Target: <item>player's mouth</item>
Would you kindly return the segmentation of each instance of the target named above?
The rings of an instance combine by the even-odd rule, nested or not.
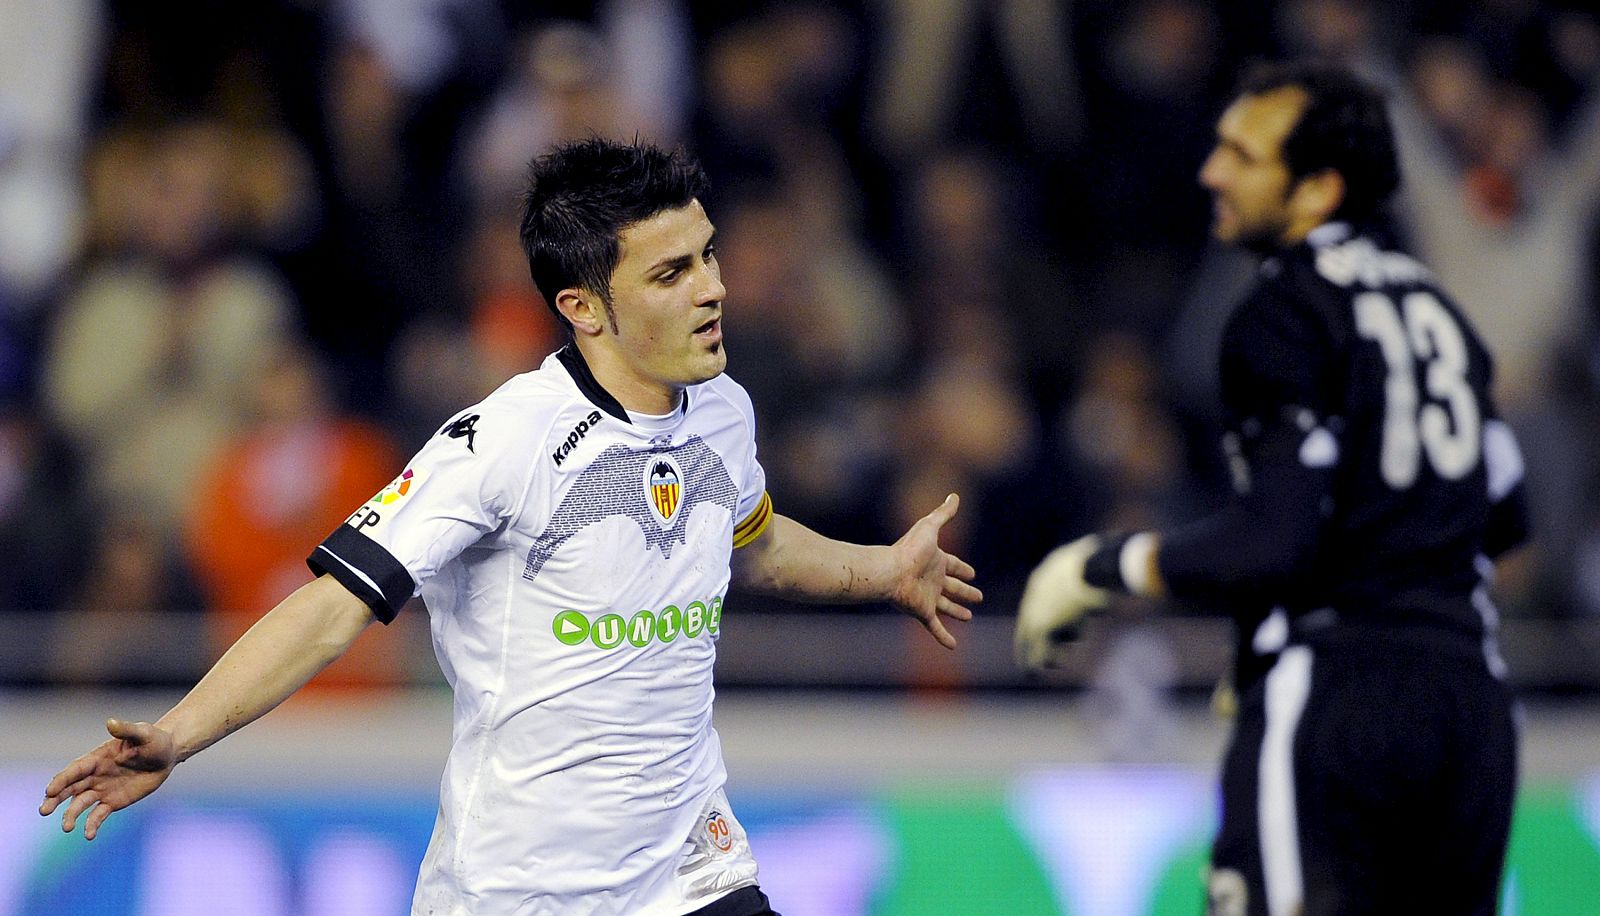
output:
[[[720,343],[722,339],[721,316],[719,315],[696,328],[692,334],[706,344],[714,345]]]

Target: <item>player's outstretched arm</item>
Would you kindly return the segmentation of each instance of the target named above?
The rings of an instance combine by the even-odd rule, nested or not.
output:
[[[271,710],[344,652],[374,617],[365,604],[331,577],[323,576],[297,590],[261,619],[231,647],[189,694],[155,723],[107,720],[110,739],[71,763],[48,783],[39,814],[48,816],[70,797],[62,819],[63,831],[72,832],[79,816],[93,806],[84,825],[84,837],[92,840],[107,817],[156,791],[179,763]]]
[[[764,534],[734,553],[734,574],[739,585],[750,590],[816,603],[861,603],[886,600],[920,621],[941,644],[953,650],[958,643],[945,626],[942,617],[969,621],[972,615],[968,605],[982,601],[982,592],[971,584],[976,572],[968,563],[938,547],[939,530],[955,515],[960,500],[953,493],[938,507],[914,524],[893,546],[864,546],[830,539],[785,516],[775,515]]]

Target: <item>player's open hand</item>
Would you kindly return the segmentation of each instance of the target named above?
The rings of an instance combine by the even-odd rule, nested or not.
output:
[[[940,549],[938,538],[941,529],[956,513],[960,497],[951,493],[940,506],[914,524],[892,547],[898,572],[891,598],[897,606],[919,620],[935,639],[947,648],[954,649],[958,643],[944,625],[940,615],[964,621],[972,619],[972,612],[966,605],[983,601],[981,591],[971,584],[976,572],[967,562]]]
[[[84,838],[93,840],[100,826],[113,812],[129,806],[156,790],[171,773],[178,759],[173,736],[165,730],[146,722],[129,723],[109,718],[106,728],[113,738],[72,762],[48,783],[39,814],[49,816],[67,799],[72,798],[62,817],[62,831],[71,833],[79,816],[93,806],[84,825]]]

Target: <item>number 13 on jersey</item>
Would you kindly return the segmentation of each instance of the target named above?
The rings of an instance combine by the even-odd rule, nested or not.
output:
[[[1378,344],[1386,363],[1385,408],[1380,463],[1383,480],[1394,490],[1409,489],[1416,481],[1424,454],[1439,477],[1456,481],[1471,472],[1480,461],[1482,411],[1467,376],[1469,351],[1459,323],[1434,294],[1426,291],[1405,293],[1398,307],[1394,299],[1384,293],[1368,292],[1355,297],[1354,306],[1358,334]],[[1428,401],[1424,404],[1417,380],[1419,366],[1422,370]]]

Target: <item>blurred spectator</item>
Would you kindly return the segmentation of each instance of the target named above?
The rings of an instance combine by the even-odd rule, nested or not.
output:
[[[1081,129],[1077,77],[1070,52],[1072,4],[1042,0],[1004,0],[998,3],[969,0],[896,0],[886,4],[881,23],[884,45],[870,115],[874,135],[891,156],[902,163],[912,162],[953,138],[972,143],[1013,136],[1017,129],[1006,122],[1015,117],[1026,143],[1041,150],[1060,151],[1076,140]],[[975,119],[992,133],[973,136],[969,124]]]
[[[343,375],[363,407],[374,409],[383,402],[383,362],[404,325],[428,314],[462,315],[460,244],[472,207],[458,168],[464,121],[487,93],[506,53],[503,21],[498,5],[490,0],[342,0],[332,6],[320,110],[327,144],[326,224],[316,261],[324,274],[315,282],[315,301],[308,303],[307,334],[336,355]]]
[[[50,612],[61,608],[70,590],[84,580],[84,544],[98,528],[82,499],[83,488],[76,457],[57,432],[21,402],[0,408],[0,557],[0,612]]]
[[[480,221],[471,235],[466,263],[466,285],[471,309],[469,334],[486,383],[496,385],[513,375],[535,369],[545,357],[565,342],[565,331],[534,286],[513,219]]]
[[[882,462],[887,436],[872,393],[901,365],[906,330],[885,271],[852,234],[826,196],[777,185],[767,194],[737,198],[719,212],[719,258],[729,285],[728,306],[730,371],[745,385],[763,414],[758,437],[776,501],[816,524],[838,524],[841,532],[861,532],[871,473]]]
[[[592,135],[620,139],[638,137],[669,146],[680,140],[689,103],[690,74],[685,54],[687,24],[676,3],[615,0],[602,5],[599,28],[567,19],[542,23],[518,39],[508,75],[487,106],[466,147],[466,169],[480,205],[497,212],[510,207],[522,187],[529,160],[555,143]]]
[[[185,682],[205,659],[198,656],[181,623],[184,615],[193,615],[201,605],[192,580],[168,538],[135,494],[103,504],[94,514],[95,523],[89,527],[89,567],[60,614],[47,642],[55,659],[47,668],[56,680],[70,684],[109,683],[133,684]]]
[[[1441,39],[1423,47],[1406,85],[1397,94],[1394,120],[1404,166],[1406,221],[1420,251],[1452,290],[1496,353],[1496,389],[1508,420],[1517,428],[1530,457],[1528,492],[1535,534],[1528,558],[1511,571],[1539,580],[1553,580],[1558,603],[1569,604],[1583,591],[1581,563],[1574,552],[1588,523],[1587,499],[1573,499],[1573,493],[1595,494],[1597,482],[1589,471],[1598,456],[1589,431],[1594,414],[1592,393],[1572,389],[1564,365],[1584,359],[1579,350],[1594,332],[1582,298],[1595,268],[1588,258],[1585,230],[1600,212],[1600,81],[1590,74],[1591,89],[1571,118],[1563,146],[1553,143],[1546,109],[1529,91],[1495,78],[1471,45]],[[1529,593],[1533,581],[1509,582],[1513,595]],[[1435,120],[1451,131],[1441,136],[1430,129]],[[1513,610],[1528,602],[1512,596],[1507,603]]]
[[[615,139],[637,134],[657,142],[663,141],[613,82],[616,58],[599,33],[582,23],[555,21],[524,37],[508,80],[488,105],[485,118],[468,144],[468,169],[479,200],[491,205],[513,200],[531,159],[555,143],[592,135]]]
[[[1391,76],[1395,49],[1389,44],[1398,34],[1374,0],[1293,0],[1279,7],[1276,23],[1284,45],[1292,56],[1316,58],[1346,65],[1366,78],[1376,80]]]
[[[907,202],[901,269],[911,305],[909,312],[919,362],[961,356],[995,363],[1027,385],[1027,394],[1046,411],[1053,410],[1070,383],[1077,350],[1094,317],[1085,312],[1060,257],[1042,250],[1030,237],[1024,190],[1000,160],[975,149],[946,149],[929,154],[912,176],[903,197]]]
[[[1059,193],[1082,197],[1087,213],[1063,207],[1061,231],[1076,244],[1069,250],[1082,261],[1090,276],[1095,322],[1151,337],[1168,323],[1203,242],[1207,202],[1194,177],[1213,135],[1213,117],[1234,77],[1234,65],[1220,56],[1223,38],[1215,9],[1197,0],[1141,0],[1097,26],[1104,38],[1085,49],[1087,132],[1071,174],[1077,185]]]
[[[83,0],[0,0],[0,151],[0,306],[7,306],[0,318],[14,321],[16,308],[36,304],[78,252],[82,232],[82,190],[76,183],[90,99],[88,89],[104,24],[99,4]]]
[[[136,497],[148,504],[151,525],[168,532],[187,500],[196,476],[222,439],[236,427],[249,387],[289,327],[294,307],[279,277],[261,261],[231,249],[236,213],[228,179],[226,135],[212,124],[194,124],[109,137],[96,152],[91,177],[92,218],[102,249],[65,300],[50,341],[45,394],[52,413],[85,452],[94,489],[108,500]]]
[[[309,352],[293,346],[281,350],[254,382],[249,422],[225,444],[197,483],[186,519],[188,551],[212,609],[222,614],[246,613],[253,617],[310,578],[303,561],[307,546],[322,538],[396,474],[400,459],[382,434],[365,423],[337,414],[329,399],[325,377]]]
[[[401,460],[384,435],[365,423],[338,414],[328,395],[328,382],[309,351],[289,345],[277,351],[252,384],[251,422],[225,445],[195,485],[187,516],[187,553],[206,597],[212,642],[217,656],[285,595],[312,578],[304,561],[310,549],[401,471]],[[406,670],[405,656],[386,640],[365,640],[320,675],[317,682],[325,686],[393,682]]]
[[[1403,160],[1408,223],[1422,255],[1438,272],[1496,352],[1502,401],[1513,411],[1540,399],[1552,357],[1579,334],[1584,327],[1580,296],[1587,271],[1585,231],[1600,204],[1600,91],[1591,91],[1573,120],[1564,147],[1552,145],[1545,113],[1528,91],[1502,83],[1486,82],[1464,45],[1428,49],[1414,71],[1421,93],[1400,92],[1393,116]],[[1468,133],[1457,140],[1466,160],[1457,159],[1430,128],[1436,110],[1442,122]]]
[[[429,162],[424,151],[405,142],[423,101],[410,95],[383,56],[369,46],[352,43],[335,50],[325,90],[331,152],[331,193],[325,260],[331,271],[329,288],[322,291],[323,307],[312,312],[306,329],[313,338],[326,343],[352,365],[355,377],[379,378],[382,357],[405,322],[434,311],[459,312],[458,288],[450,281],[456,262],[447,229],[465,211],[462,202],[447,200],[442,165]]]
[[[1180,432],[1158,387],[1160,378],[1147,346],[1137,337],[1109,333],[1097,339],[1089,355],[1080,388],[1060,417],[1060,440],[1071,464],[1096,478],[1095,491],[1108,495],[1109,503],[1098,507],[1101,527],[1116,530],[1140,530],[1191,518],[1197,509],[1190,501],[1194,488],[1187,475]]]
[[[479,68],[485,59],[502,50],[502,15],[493,0],[338,0],[333,5],[333,27],[341,43],[370,52],[404,95],[417,99],[435,93],[463,72]]]
[[[843,10],[812,2],[772,5],[716,34],[708,41],[703,68],[704,100],[696,128],[696,151],[714,180],[713,198],[759,192],[776,184],[796,190],[813,189],[828,196],[820,204],[857,210],[869,228],[880,225],[877,208],[891,204],[887,187],[876,181],[882,167],[876,156],[863,148],[858,108],[863,76],[863,47],[859,27]]]

